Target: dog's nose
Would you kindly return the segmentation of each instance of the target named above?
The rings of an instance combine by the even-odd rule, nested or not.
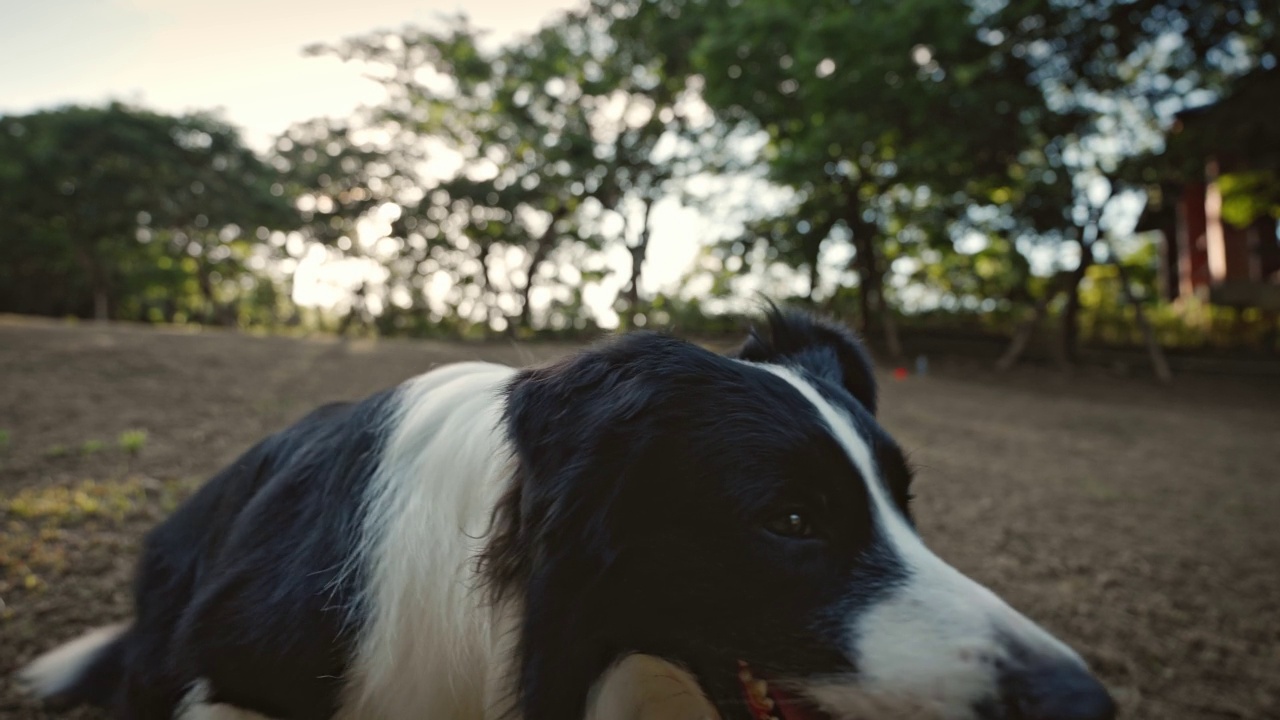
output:
[[[1011,673],[1006,686],[1010,692],[1012,715],[1018,720],[1114,720],[1116,713],[1115,703],[1106,689],[1084,666],[1074,663],[1047,663]]]

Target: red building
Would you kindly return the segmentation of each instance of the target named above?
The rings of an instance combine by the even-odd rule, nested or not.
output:
[[[1169,300],[1195,296],[1220,305],[1280,311],[1280,242],[1274,204],[1280,201],[1275,195],[1280,187],[1280,123],[1275,112],[1280,104],[1280,78],[1274,70],[1247,78],[1226,101],[1182,113],[1171,132],[1164,162],[1177,168],[1182,181],[1163,181],[1154,189],[1137,231],[1159,231],[1162,236],[1160,279],[1162,295]],[[1247,192],[1245,211],[1226,212],[1231,193]]]

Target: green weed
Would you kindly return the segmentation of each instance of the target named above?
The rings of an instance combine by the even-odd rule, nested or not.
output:
[[[11,597],[15,595],[44,592],[48,579],[66,573],[72,558],[81,557],[92,548],[96,553],[113,546],[123,553],[132,552],[133,536],[103,531],[130,521],[145,520],[154,521],[167,514],[199,485],[195,480],[178,479],[164,481],[134,476],[115,480],[88,480],[68,485],[26,488],[12,494],[0,493],[0,596]],[[0,602],[0,623],[10,619],[13,613]]]
[[[93,518],[99,518],[117,521],[147,513],[149,508],[158,507],[165,511],[172,509],[190,492],[195,484],[185,480],[156,481],[134,476],[125,479],[103,481],[87,480],[71,486],[52,486],[24,489],[8,497],[0,496],[0,512],[25,520],[50,522],[56,525]]]
[[[121,449],[132,456],[137,456],[142,451],[146,444],[148,438],[148,434],[146,430],[138,429],[125,431],[119,435],[118,444]]]

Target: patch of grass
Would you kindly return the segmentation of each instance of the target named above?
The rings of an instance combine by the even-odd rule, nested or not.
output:
[[[146,430],[138,429],[125,431],[119,435],[118,442],[119,447],[131,456],[138,456],[145,446],[148,438],[148,434]]]
[[[99,481],[88,480],[69,486],[50,486],[24,489],[9,497],[0,497],[0,511],[22,520],[37,521],[54,526],[95,518],[120,521],[143,514],[155,514],[156,509],[167,514],[193,489],[193,482],[179,480],[161,481],[135,476],[120,480]]]
[[[132,523],[157,520],[170,512],[197,487],[198,482],[191,480],[159,481],[134,475],[121,480],[101,481],[88,480],[70,485],[28,488],[11,495],[0,494],[0,595],[39,593],[47,588],[47,577],[63,575],[71,565],[71,560],[92,553],[131,553],[137,537],[113,531]],[[5,613],[0,612],[0,621],[6,619]]]
[[[43,455],[47,458],[57,458],[64,457],[70,454],[70,448],[63,444],[56,444],[46,449]]]
[[[0,429],[0,454],[7,452],[10,446],[11,440],[11,436],[9,430]]]
[[[95,439],[91,439],[86,441],[81,445],[80,450],[81,454],[86,455],[90,455],[101,451],[106,448],[106,443],[100,440]]]

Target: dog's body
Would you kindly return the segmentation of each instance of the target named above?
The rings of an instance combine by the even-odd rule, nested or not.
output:
[[[502,388],[514,369],[471,362],[442,368],[357,404],[335,404],[318,409],[292,427],[260,443],[216,477],[148,537],[137,583],[138,617],[113,642],[133,655],[138,647],[149,656],[117,683],[115,700],[125,716],[165,717],[185,699],[192,681],[213,679],[200,699],[212,704],[222,700],[278,718],[329,717],[345,706],[351,718],[415,718],[425,706],[446,718],[483,718],[486,685],[497,681],[503,669],[498,650],[504,631],[492,612],[483,612],[471,557],[479,552],[511,458],[499,439]]]
[[[326,406],[246,452],[148,536],[139,569],[134,620],[57,649],[29,666],[24,678],[40,695],[62,703],[103,704],[121,718],[207,717],[244,710],[275,718],[362,720],[626,718],[912,717],[1048,720],[1106,720],[1111,703],[1074,654],[928,552],[913,532],[907,509],[909,472],[897,446],[874,421],[875,385],[862,349],[841,329],[798,315],[775,314],[769,336],[755,336],[731,359],[653,333],[627,336],[545,368],[524,371],[478,362],[443,367],[359,403]]]

